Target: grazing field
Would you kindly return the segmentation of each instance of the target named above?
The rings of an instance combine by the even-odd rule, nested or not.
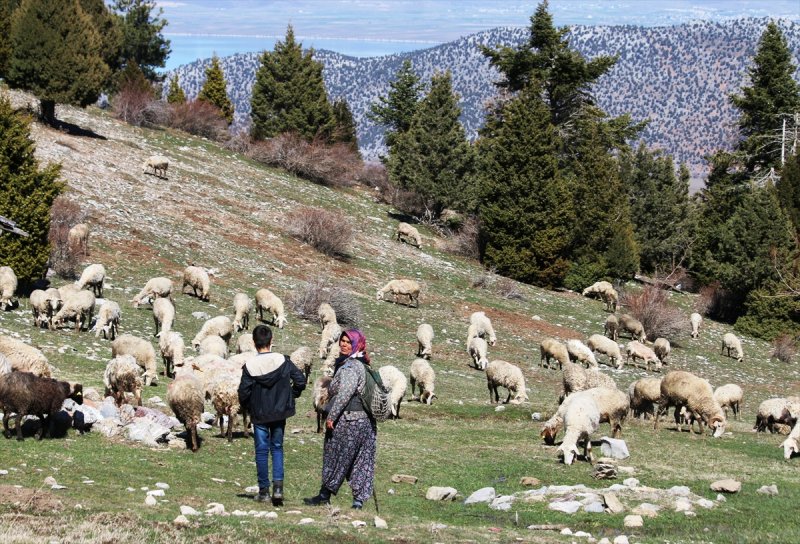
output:
[[[580,459],[570,467],[558,462],[555,446],[545,446],[538,436],[541,425],[556,409],[562,373],[537,366],[542,337],[583,338],[602,331],[606,315],[601,301],[519,285],[520,298],[504,298],[495,278],[476,263],[444,252],[445,241],[422,225],[423,251],[398,242],[392,237],[400,216],[364,188],[332,190],[256,164],[207,141],[171,132],[129,128],[99,110],[59,109],[57,116],[98,136],[75,136],[34,125],[38,156],[44,161],[61,161],[71,196],[89,212],[91,229],[87,263],[103,263],[108,274],[104,295],[122,306],[121,331],[154,340],[152,314],[147,304],[135,309],[129,302],[151,276],[168,276],[180,287],[181,272],[189,263],[215,270],[209,303],[178,292],[176,328],[188,342],[203,324],[192,312],[233,316],[233,294],[268,287],[286,303],[288,326],[276,332],[274,349],[288,354],[303,344],[317,351],[319,323],[300,319],[288,302],[292,295],[320,277],[348,290],[363,310],[363,325],[375,366],[393,364],[406,374],[417,349],[415,331],[421,322],[432,324],[435,334],[431,364],[436,372],[436,399],[430,407],[406,400],[401,407],[402,419],[380,423],[376,498],[389,529],[374,528],[375,502],[352,512],[347,484],[328,508],[305,507],[300,498],[315,495],[320,481],[322,437],[315,433],[310,387],[299,400],[297,415],[286,423],[286,505],[279,509],[255,504],[244,488],[256,484],[252,440],[243,437],[239,426],[230,445],[214,429],[201,432],[201,449],[149,448],[122,438],[71,432],[64,438],[0,442],[0,497],[0,540],[4,542],[225,542],[229,541],[334,542],[581,542],[586,538],[559,534],[562,528],[589,533],[596,540],[627,535],[630,542],[791,542],[797,540],[796,506],[800,500],[800,458],[784,462],[780,435],[751,432],[758,404],[766,398],[800,393],[800,373],[795,365],[770,360],[768,343],[744,337],[744,362],[719,355],[721,338],[731,327],[706,320],[696,341],[688,336],[692,295],[672,293],[670,299],[687,313],[686,332],[675,338],[668,368],[691,370],[718,385],[737,382],[745,389],[742,414],[721,439],[676,432],[671,420],[655,433],[651,421],[627,421],[622,432],[632,456],[618,462],[618,479],[594,480],[592,465]],[[14,335],[40,348],[58,369],[56,376],[102,390],[102,374],[110,355],[110,342],[86,332],[35,330],[26,298],[16,311],[0,313],[0,334]],[[492,320],[498,339],[488,356],[517,364],[524,372],[530,402],[498,410],[489,401],[484,373],[470,367],[465,342],[470,313],[483,309]],[[285,214],[303,205],[335,211],[356,233],[347,257],[333,260],[287,235]],[[587,486],[565,490],[558,498],[574,500],[630,478],[651,489],[637,495],[632,482],[615,490],[625,506],[625,513],[563,513],[549,509],[557,486]],[[375,299],[376,291],[392,278],[412,278],[424,285],[418,309]],[[498,495],[517,495],[508,509],[492,509],[486,504],[465,505],[463,499],[483,487],[493,487]],[[190,516],[187,526],[173,524],[182,504],[204,512],[210,503],[221,503],[229,515]],[[644,502],[662,507],[639,528],[624,528],[623,519]],[[168,180],[142,173],[144,159],[157,153],[170,159]],[[633,380],[652,373],[629,366],[619,372],[601,364],[601,370],[610,374],[624,391]],[[430,485],[456,487],[458,500],[437,503],[424,498]],[[708,485],[726,477],[742,482],[741,491],[721,499]],[[676,511],[672,486],[688,486],[692,501],[691,514]],[[154,396],[165,400],[167,379],[160,375],[158,385],[145,389],[145,406]],[[156,482],[170,485],[154,506],[145,506],[146,491],[157,489]],[[416,484],[391,482],[394,473],[417,476]],[[757,493],[759,487],[775,484],[776,496]],[[523,487],[521,477],[537,477],[539,486]],[[251,511],[277,512],[277,518],[255,517]],[[551,494],[523,493],[548,485]],[[28,97],[15,93],[12,100],[20,106]],[[603,423],[594,440],[611,432]],[[53,489],[45,478],[52,477],[64,489]]]

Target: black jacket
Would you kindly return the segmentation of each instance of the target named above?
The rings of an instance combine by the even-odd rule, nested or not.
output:
[[[295,414],[295,398],[300,396],[306,385],[306,379],[304,375],[287,356],[272,352],[260,354],[254,357],[242,367],[242,376],[238,391],[240,405],[250,413],[252,424],[265,424],[287,419]]]

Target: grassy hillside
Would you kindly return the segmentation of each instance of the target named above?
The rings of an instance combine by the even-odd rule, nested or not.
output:
[[[538,344],[543,336],[584,337],[601,330],[606,317],[601,302],[520,285],[523,299],[505,299],[493,288],[471,288],[474,279],[484,273],[479,264],[442,252],[443,242],[423,227],[424,249],[420,251],[391,239],[397,220],[364,189],[330,190],[248,161],[205,140],[165,131],[143,130],[120,124],[103,111],[61,108],[57,116],[95,134],[79,137],[34,125],[38,156],[44,161],[60,161],[72,195],[91,213],[90,262],[103,263],[107,271],[106,297],[119,302],[123,310],[121,331],[152,339],[153,323],[149,308],[134,309],[129,301],[151,276],[165,275],[177,282],[188,262],[217,270],[209,304],[186,295],[178,295],[176,328],[189,340],[202,324],[191,312],[232,315],[233,293],[267,287],[285,300],[308,281],[323,276],[348,288],[364,310],[364,328],[376,366],[393,364],[406,374],[415,354],[415,328],[424,321],[433,325],[437,399],[432,406],[404,402],[400,420],[380,424],[376,496],[389,530],[373,528],[374,503],[354,514],[346,483],[330,509],[303,507],[301,497],[314,495],[319,487],[322,441],[311,413],[310,390],[301,397],[297,415],[286,424],[286,506],[272,519],[243,516],[203,516],[181,529],[172,524],[182,504],[203,511],[209,502],[223,503],[227,511],[265,510],[244,495],[244,488],[256,484],[252,440],[238,436],[230,445],[213,431],[202,431],[200,452],[148,448],[94,433],[51,440],[2,441],[0,449],[0,517],[2,542],[206,542],[245,541],[336,542],[571,541],[575,538],[526,527],[547,524],[585,531],[598,538],[627,534],[632,542],[782,542],[795,540],[794,513],[799,499],[797,458],[786,464],[778,447],[783,436],[750,433],[759,401],[772,396],[798,392],[798,368],[769,360],[767,343],[744,338],[745,362],[719,356],[720,339],[729,327],[707,321],[697,341],[686,335],[674,339],[671,367],[692,370],[718,385],[734,381],[746,388],[743,415],[720,440],[675,432],[671,423],[655,434],[650,422],[627,422],[623,432],[632,456],[618,464],[629,469],[613,481],[594,481],[589,463],[558,464],[554,447],[543,446],[533,412],[545,419],[555,410],[561,372],[538,368]],[[693,507],[694,517],[674,510],[674,501],[655,489],[647,496],[618,491],[629,511],[645,501],[665,506],[640,529],[623,529],[624,514],[555,512],[535,494],[516,501],[508,511],[463,504],[463,498],[480,488],[492,485],[500,496],[526,491],[519,478],[533,475],[545,486],[582,484],[598,489],[634,476],[645,486],[664,490],[682,484],[698,496],[714,501],[714,508]],[[101,389],[103,368],[110,357],[109,343],[89,333],[33,329],[26,299],[17,311],[0,314],[0,333],[15,335],[39,347],[59,369],[58,376]],[[470,368],[464,345],[469,314],[480,309],[491,317],[499,338],[489,357],[517,363],[525,373],[531,403],[498,411],[489,403],[484,373]],[[347,260],[333,260],[286,235],[284,215],[299,206],[316,206],[336,211],[357,232]],[[394,277],[412,277],[425,284],[419,309],[375,301],[375,290]],[[276,332],[276,350],[288,353],[300,345],[317,346],[320,328],[290,312],[287,328]],[[144,158],[156,152],[171,159],[168,181],[141,173]],[[726,476],[743,482],[742,491],[721,503],[708,484]],[[435,503],[424,499],[428,486],[453,486],[463,497],[455,502]],[[635,367],[611,372],[620,389],[648,373]],[[157,481],[171,485],[155,507],[144,506],[145,488],[153,489]],[[390,482],[396,472],[418,476],[416,485]],[[165,398],[165,378],[143,396]],[[777,484],[777,497],[755,493],[762,485]],[[688,313],[692,303],[688,295],[670,295]],[[42,481],[50,475],[67,488],[54,491]],[[366,528],[353,528],[353,520],[366,520]],[[15,94],[12,99],[19,105],[29,98]],[[610,432],[604,424],[595,438]],[[314,523],[298,525],[307,516]]]

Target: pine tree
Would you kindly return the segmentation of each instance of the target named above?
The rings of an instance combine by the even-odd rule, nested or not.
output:
[[[332,108],[336,126],[333,137],[333,142],[338,142],[346,144],[355,152],[358,153],[358,146],[356,124],[351,110],[345,98],[339,98],[334,101]]]
[[[103,60],[110,69],[109,77],[104,86],[104,90],[111,90],[113,77],[120,67],[119,58],[122,45],[122,29],[119,19],[109,8],[103,0],[79,0],[81,6],[85,13],[89,15],[102,40],[101,53]]]
[[[0,78],[5,78],[8,67],[8,63],[11,53],[11,47],[10,34],[12,15],[14,11],[19,5],[19,0],[0,0]]]
[[[781,171],[781,175],[776,185],[779,200],[784,211],[792,222],[797,237],[800,237],[800,154],[795,154],[789,158]]]
[[[218,59],[215,54],[212,58],[211,65],[205,70],[206,79],[198,95],[198,100],[203,100],[219,108],[223,116],[229,124],[233,122],[234,114],[234,108],[228,96],[226,81]]]
[[[64,184],[59,181],[60,165],[50,165],[40,170],[35,154],[35,145],[30,136],[29,122],[20,114],[14,112],[8,99],[0,96],[0,215],[13,219],[19,227],[30,235],[27,239],[0,233],[0,263],[12,267],[22,284],[44,276],[49,255],[48,236],[50,221],[50,209],[54,199],[64,190]]]
[[[408,131],[413,117],[419,103],[423,87],[420,81],[420,77],[414,72],[411,61],[405,59],[394,80],[389,83],[390,89],[387,96],[379,97],[378,102],[371,104],[370,109],[367,115],[370,120],[385,127],[384,138],[387,147],[391,150],[398,136]]]
[[[77,0],[66,0],[55,2],[47,0],[24,0],[14,14],[10,36],[13,52],[9,62],[7,82],[13,87],[30,91],[40,99],[42,120],[50,124],[55,124],[55,103],[63,103],[83,107],[96,101],[111,72],[101,57],[102,40],[90,17],[82,10]]]
[[[442,74],[438,73],[432,76],[429,93],[421,100],[407,132],[399,134],[390,153],[387,165],[390,179],[401,187],[413,191],[422,197],[435,217],[448,207],[463,211],[469,209],[475,196],[471,194],[471,177],[474,167],[474,155],[459,118],[461,112],[457,102],[457,97],[453,92],[451,74],[447,72]]]
[[[295,132],[309,141],[317,137],[328,142],[335,128],[335,120],[322,77],[323,65],[313,59],[313,50],[303,52],[301,43],[295,41],[293,29],[289,25],[285,40],[276,42],[274,52],[264,52],[261,57],[252,93],[251,103],[252,137],[257,140],[269,138],[285,132]]]
[[[177,73],[170,80],[167,98],[167,102],[171,104],[185,104],[187,99],[185,94],[182,88],[179,83]]]
[[[168,21],[161,18],[164,10],[160,8],[156,9],[156,2],[152,0],[117,0],[111,5],[117,15],[122,31],[122,45],[120,49],[119,65],[123,66],[129,61],[134,61],[138,64],[149,80],[154,82],[163,79],[156,72],[156,68],[163,68],[170,53],[170,41],[164,38],[162,32]]]

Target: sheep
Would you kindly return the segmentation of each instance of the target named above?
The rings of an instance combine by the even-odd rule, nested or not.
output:
[[[612,339],[600,334],[595,334],[590,336],[587,342],[587,348],[593,352],[602,353],[608,357],[609,366],[617,366],[622,360],[621,352],[619,345]]]
[[[88,286],[92,288],[92,291],[95,296],[102,298],[103,285],[106,273],[103,264],[91,264],[85,268],[81,275],[79,280],[76,281],[76,285],[80,290]]]
[[[481,370],[485,370],[489,362],[487,355],[488,346],[486,341],[482,338],[478,337],[473,337],[470,342],[469,349],[469,353],[473,361],[475,368]]]
[[[382,288],[377,291],[376,296],[377,300],[387,300],[384,295],[391,293],[394,303],[398,303],[398,297],[403,297],[408,299],[408,307],[419,307],[419,297],[421,288],[417,281],[409,279],[395,279],[390,281]]]
[[[163,277],[158,277],[149,279],[143,288],[131,301],[134,307],[138,307],[143,302],[147,300],[163,297],[169,298],[174,303],[172,296],[173,282],[169,278]]]
[[[429,362],[424,359],[418,358],[412,362],[410,369],[409,381],[411,386],[411,391],[412,399],[431,405],[434,398],[439,398],[434,394],[435,386],[435,373]],[[419,385],[419,396],[415,396],[416,385]]]
[[[563,425],[564,413],[570,399],[584,397],[589,397],[594,400],[600,412],[600,423],[608,422],[612,430],[612,436],[618,439],[622,434],[622,425],[627,415],[630,405],[629,395],[615,388],[601,387],[596,387],[574,393],[562,402],[557,411],[543,426],[540,435],[547,445],[555,444],[556,437]]]
[[[318,309],[318,316],[322,330],[329,324],[334,323],[332,324],[337,324],[337,319],[335,311],[331,305],[327,303],[321,303]]]
[[[121,315],[121,310],[119,306],[116,302],[107,299],[101,306],[98,312],[96,321],[93,330],[95,330],[95,336],[99,337],[101,331],[104,339],[109,338],[113,340],[117,337]]]
[[[95,304],[95,295],[88,291],[80,291],[66,297],[61,308],[53,319],[53,327],[58,328],[66,321],[75,319],[75,331],[88,330],[91,321]]]
[[[185,268],[183,274],[183,281],[181,293],[185,293],[185,289],[188,284],[193,290],[193,295],[203,301],[209,302],[210,280],[208,272],[204,268],[190,265]]]
[[[723,409],[727,419],[727,410],[729,406],[734,414],[734,419],[738,420],[738,416],[740,411],[740,406],[743,396],[743,391],[741,387],[735,384],[726,384],[719,387],[714,391],[714,397]]]
[[[36,439],[41,440],[46,433],[52,435],[53,416],[59,412],[65,400],[69,398],[78,404],[83,404],[83,388],[81,384],[74,384],[45,377],[41,377],[28,372],[12,372],[0,376],[0,407],[3,411],[3,425],[5,438],[11,438],[12,434],[7,424],[12,412],[16,414],[16,436],[18,441],[23,441],[22,426],[22,418],[27,415],[36,415],[42,422]]]
[[[14,371],[28,372],[41,377],[52,377],[52,368],[44,354],[38,349],[30,345],[9,336],[0,335],[0,355],[4,356],[10,364],[10,369]]]
[[[148,157],[146,160],[143,167],[146,174],[150,168],[152,170],[154,175],[166,179],[167,172],[169,165],[169,160],[165,157],[158,155]]]
[[[153,301],[152,307],[155,330],[153,336],[158,338],[163,333],[171,330],[175,317],[175,308],[171,301],[167,298],[158,298]]]
[[[797,417],[800,412],[800,398],[795,396],[766,399],[759,406],[755,424],[753,430],[757,432],[764,432],[767,428],[771,433],[775,433],[777,429],[776,425],[781,424],[792,426],[796,423]]]
[[[87,224],[83,223],[78,223],[70,228],[68,232],[68,246],[74,250],[80,251],[85,256],[88,252],[88,246],[89,228]]]
[[[75,283],[71,283],[57,288],[58,296],[61,301],[62,306],[64,301],[71,295],[81,291]]]
[[[201,341],[209,336],[220,336],[227,344],[233,335],[233,325],[230,319],[226,316],[217,316],[206,321],[192,341],[193,347],[198,351]]]
[[[485,312],[479,311],[471,314],[470,319],[470,325],[474,327],[476,335],[486,340],[490,346],[494,346],[496,343],[496,336],[490,319],[486,316]]]
[[[631,358],[632,360],[641,359],[647,370],[650,370],[650,362],[653,362],[656,372],[661,369],[662,364],[656,354],[652,349],[638,341],[634,340],[627,344],[625,348],[626,354],[625,364],[630,364]],[[621,369],[623,365],[621,359],[617,368]]]
[[[661,394],[660,385],[663,378],[652,378],[648,377],[634,381],[631,385],[633,389],[630,399],[630,406],[633,417],[643,417],[648,414],[655,417],[657,410],[657,405],[660,400]]]
[[[341,327],[337,323],[333,322],[326,325],[323,329],[318,352],[320,359],[326,359],[332,349],[336,350],[338,356],[338,341],[341,335],[342,331]]]
[[[422,323],[418,328],[416,332],[416,336],[418,344],[417,356],[427,359],[430,359],[432,355],[432,343],[434,336],[434,332],[432,326],[426,323]]]
[[[562,377],[563,392],[560,401],[565,397],[575,392],[596,387],[601,387],[616,388],[616,384],[611,377],[594,368],[584,369],[581,365],[567,361],[563,366]]]
[[[591,451],[591,444],[590,435],[599,428],[600,418],[600,411],[595,401],[590,397],[575,397],[565,400],[566,405],[563,418],[565,429],[565,435],[561,444],[556,451],[563,455],[565,465],[571,465],[578,453],[578,444],[582,441],[584,445],[584,457],[592,464],[594,460]]]
[[[699,330],[701,323],[702,325],[703,319],[699,313],[695,312],[690,315],[691,333],[691,338],[697,338],[699,334]]]
[[[174,368],[183,366],[184,341],[181,335],[177,332],[169,330],[162,333],[159,342],[159,348],[165,368],[165,375],[170,378],[175,376]]]
[[[326,417],[327,414],[326,409],[330,398],[329,387],[332,377],[323,375],[316,379],[313,386],[313,406],[316,413],[317,423],[317,433],[322,433],[322,422]]]
[[[243,333],[238,337],[237,342],[237,354],[257,351],[253,340],[252,333]]]
[[[686,406],[687,410],[698,417],[699,429],[701,435],[703,422],[713,431],[713,437],[719,437],[725,432],[726,419],[721,407],[714,397],[712,388],[708,381],[686,371],[670,371],[663,378],[661,384],[661,396],[659,402],[659,408],[655,420],[654,429],[657,430],[660,416],[666,414],[671,406],[678,408]],[[681,432],[681,424],[677,423],[678,431]]]
[[[301,347],[292,352],[289,357],[292,362],[302,371],[307,380],[311,372],[312,366],[312,359],[313,359],[311,350],[305,346],[301,346]]]
[[[258,313],[261,320],[266,322],[264,318],[264,310],[271,316],[271,323],[281,329],[286,325],[287,321],[284,310],[284,306],[280,298],[273,294],[269,289],[264,288],[258,290],[255,296],[256,304],[255,308]]]
[[[641,342],[645,342],[646,336],[643,326],[639,320],[628,314],[624,314],[619,317],[619,335],[624,331],[629,333],[632,340],[635,339]]]
[[[570,361],[578,361],[582,363],[586,363],[588,367],[597,368],[597,361],[591,349],[584,344],[580,340],[574,339],[569,339],[566,343]]]
[[[227,343],[219,336],[212,335],[205,338],[201,341],[198,349],[199,355],[210,354],[214,354],[222,358],[227,358],[228,354],[228,350]]]
[[[605,304],[605,310],[612,312],[616,311],[618,300],[618,293],[608,281],[598,281],[583,290],[582,296],[598,296]]]
[[[517,404],[528,401],[523,373],[517,366],[502,360],[495,360],[490,362],[486,368],[487,385],[490,395],[490,403],[499,401],[498,386],[505,387],[508,391],[508,396],[504,404],[510,403]],[[512,392],[515,398],[512,401]],[[495,397],[492,401],[492,393]]]
[[[137,406],[142,406],[142,390],[143,384],[142,373],[142,369],[132,355],[126,354],[113,358],[108,362],[104,372],[105,395],[114,397],[117,406],[121,406],[125,398],[125,393],[128,392],[132,393]]]
[[[246,411],[242,411],[238,396],[238,389],[241,377],[240,373],[221,373],[216,376],[210,385],[208,395],[216,412],[216,416],[220,430],[220,436],[226,437],[228,442],[232,442],[232,431],[237,413],[242,413],[243,417],[243,425],[245,437],[249,436],[247,429],[247,415]],[[227,419],[227,430],[223,430],[225,416]]]
[[[780,445],[784,450],[784,457],[786,460],[790,459],[793,454],[800,453],[800,423],[796,423],[787,438]]]
[[[421,236],[416,228],[404,222],[400,222],[397,227],[396,236],[397,240],[414,246],[421,249]]]
[[[239,292],[234,295],[233,304],[235,314],[233,322],[234,330],[237,332],[249,329],[249,318],[252,307],[252,303],[249,297],[244,293]]]
[[[33,325],[40,328],[42,324],[49,325],[50,321],[48,314],[51,308],[45,291],[40,289],[35,289],[30,293],[29,298],[33,320]]]
[[[722,343],[721,354],[725,354],[729,357],[731,357],[731,351],[734,351],[736,360],[741,363],[743,360],[743,354],[741,340],[732,333],[727,333],[723,336]]]
[[[668,339],[660,337],[655,340],[653,347],[653,350],[655,354],[661,362],[663,364],[667,364],[666,359],[669,355],[671,351],[671,345]]]
[[[17,276],[11,267],[5,266],[0,266],[0,310],[4,311],[15,307],[18,303],[14,297],[18,284]]]
[[[610,314],[607,318],[604,324],[604,335],[613,340],[616,341],[618,337],[619,322],[615,314]]]
[[[389,393],[391,409],[391,418],[400,419],[399,413],[400,409],[400,405],[407,389],[407,378],[394,366],[389,365],[383,366],[378,369],[382,381],[385,387],[389,389]]]
[[[199,442],[197,434],[197,426],[200,422],[204,407],[204,400],[205,396],[201,381],[189,373],[179,375],[167,388],[167,401],[176,418],[185,425],[192,451],[196,452],[199,448]]]
[[[559,369],[563,368],[563,365],[569,361],[569,354],[566,345],[553,338],[543,338],[540,347],[540,366],[544,367],[546,363],[548,368],[550,368],[550,359],[553,358],[558,362]]]
[[[157,370],[155,352],[154,348],[149,341],[134,336],[129,334],[123,334],[114,340],[111,345],[112,353],[112,357],[117,357],[123,355],[131,355],[135,358],[137,362],[145,371],[144,375],[145,385],[148,386],[157,384]]]

